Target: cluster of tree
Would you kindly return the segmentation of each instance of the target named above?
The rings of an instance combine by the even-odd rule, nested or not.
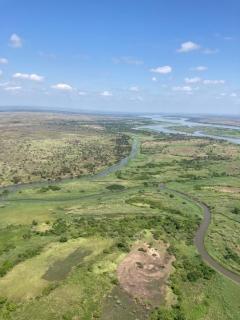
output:
[[[232,210],[233,215],[234,214],[240,214],[240,209],[236,207]]]
[[[113,191],[120,191],[125,189],[126,188],[122,185],[117,184],[113,184],[106,187],[106,189]]]
[[[5,260],[0,266],[0,277],[2,277],[7,274],[7,272],[13,268],[14,266],[23,261],[27,259],[31,258],[40,254],[42,249],[42,248],[40,245],[39,247],[31,249],[26,249],[23,253],[19,253],[17,259],[9,260]]]
[[[240,264],[240,256],[231,249],[232,248],[227,247],[225,248],[227,253],[224,257],[224,258],[228,260],[228,259],[232,259],[234,261],[238,264]]]
[[[43,187],[37,192],[40,193],[44,193],[50,190],[53,191],[57,191],[61,190],[61,187],[56,185],[49,185],[45,187]]]

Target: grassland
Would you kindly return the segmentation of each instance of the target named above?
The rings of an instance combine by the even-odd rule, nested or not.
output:
[[[210,127],[196,126],[190,126],[192,127],[184,126],[169,126],[168,129],[175,130],[188,133],[192,133],[200,131],[202,133],[208,135],[218,136],[225,137],[235,138],[240,139],[240,130],[227,128],[219,128],[208,126]]]
[[[212,219],[205,241],[205,245],[210,255],[226,268],[239,274],[240,240],[239,236],[240,216],[239,191],[240,161],[240,147],[228,142],[143,131],[134,131],[131,127],[142,125],[139,119],[107,118],[82,116],[81,124],[73,117],[67,120],[53,114],[49,127],[55,132],[81,132],[84,137],[83,125],[102,126],[102,143],[109,138],[109,145],[104,144],[104,153],[114,149],[122,137],[128,137],[128,149],[123,148],[111,158],[116,161],[128,153],[133,131],[138,142],[138,154],[123,167],[101,178],[90,180],[85,178],[51,182],[52,189],[45,186],[29,186],[9,195],[4,195],[4,200],[0,204],[0,319],[44,319],[86,320],[95,318],[121,320],[125,319],[216,320],[238,319],[240,311],[239,299],[240,285],[215,271],[201,259],[193,243],[193,238],[202,220],[203,210],[195,203],[169,191],[157,188],[162,182],[171,190],[178,190],[196,198],[207,204],[211,211]],[[43,124],[48,120],[47,116],[41,115]],[[131,291],[128,286],[128,282],[135,288]],[[126,273],[136,277],[127,279]],[[38,120],[32,115],[31,123]],[[107,165],[97,166],[97,171]],[[156,275],[156,281],[149,280]],[[124,271],[127,265],[131,268]]]
[[[80,177],[96,173],[117,163],[129,153],[131,149],[131,135],[126,135],[115,128],[120,127],[124,128],[127,121],[129,127],[134,126],[134,119],[94,116],[55,114],[29,113],[1,113],[0,124],[0,186],[16,185],[22,183],[30,183],[38,181],[45,181],[60,180],[64,178]],[[138,124],[145,123],[146,120],[135,122]]]

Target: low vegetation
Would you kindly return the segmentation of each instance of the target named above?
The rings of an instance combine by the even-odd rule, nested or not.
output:
[[[45,185],[30,185],[9,194],[9,189],[3,188],[0,195],[3,199],[0,204],[0,319],[73,320],[82,319],[123,320],[127,319],[176,320],[188,320],[192,319],[217,320],[238,319],[240,285],[220,274],[202,260],[194,245],[193,240],[202,220],[203,214],[201,207],[171,190],[179,191],[206,203],[212,213],[212,220],[205,239],[205,245],[210,255],[227,269],[240,274],[239,228],[240,224],[239,203],[240,147],[225,141],[166,134],[145,130],[133,130],[134,126],[146,125],[150,120],[115,117],[29,114],[28,123],[21,114],[14,115],[21,123],[13,123],[12,113],[1,118],[1,130],[8,127],[1,137],[5,158],[0,159],[1,185],[39,181],[58,180]],[[133,131],[138,143],[138,154],[126,166],[95,180],[80,177],[93,174],[121,160],[130,153]],[[13,139],[22,133],[19,145]],[[10,158],[10,152],[19,156]],[[72,178],[65,181],[59,178]]]

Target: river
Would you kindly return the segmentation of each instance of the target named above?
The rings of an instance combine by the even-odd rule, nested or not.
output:
[[[188,118],[172,119],[165,117],[153,116],[155,117],[149,116],[144,116],[144,117],[150,118],[155,121],[167,122],[166,123],[166,124],[153,125],[149,126],[139,127],[138,129],[144,128],[148,128],[151,129],[165,133],[174,134],[180,134],[198,137],[203,137],[221,140],[225,140],[231,142],[231,143],[240,144],[240,139],[221,136],[210,135],[204,134],[199,131],[197,131],[193,133],[188,133],[175,130],[168,129],[169,126],[182,126],[195,127],[193,126],[211,127],[224,129],[230,129],[239,130],[240,132],[240,127],[229,126],[223,125],[216,125],[193,122],[188,121]]]

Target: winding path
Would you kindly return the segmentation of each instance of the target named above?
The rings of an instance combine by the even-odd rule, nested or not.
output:
[[[206,205],[192,198],[187,195],[177,191],[166,188],[163,184],[160,189],[172,192],[178,194],[183,197],[193,202],[198,205],[202,208],[204,212],[204,216],[203,221],[201,225],[198,230],[194,239],[194,243],[199,253],[205,261],[209,264],[215,269],[230,279],[236,281],[234,282],[240,283],[240,276],[228,270],[216,262],[207,252],[204,245],[204,237],[207,230],[210,224],[211,220],[211,213]],[[60,200],[29,199],[13,200],[6,200],[9,202],[18,202],[22,201],[35,202],[64,202],[94,198],[116,194],[124,193],[135,190],[143,189],[146,187],[139,187],[141,186],[127,189],[122,191],[90,195],[74,199]],[[124,166],[130,158],[133,158],[137,153],[137,140],[133,137],[134,142],[131,153],[128,157],[124,158],[119,164],[108,169],[94,176],[88,178],[93,180],[104,176]],[[48,185],[53,182],[39,182],[41,183],[25,184],[15,186],[0,188],[0,191],[6,189],[11,190],[10,195],[21,189],[30,186],[39,186]],[[5,201],[4,196],[0,196],[0,202]],[[63,179],[62,181],[72,181],[72,179]]]

